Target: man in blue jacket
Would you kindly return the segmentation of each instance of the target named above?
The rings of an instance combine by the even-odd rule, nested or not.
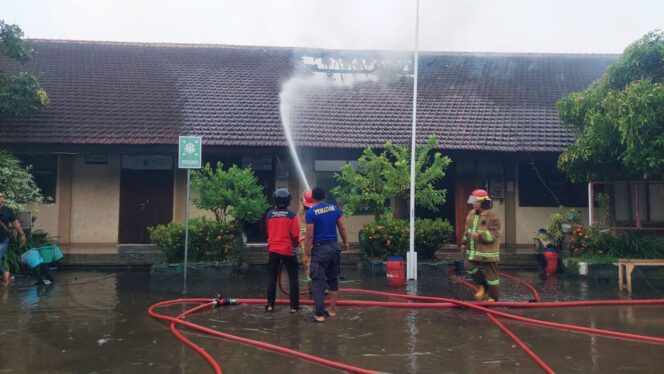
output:
[[[311,256],[311,275],[315,310],[314,315],[310,320],[314,322],[325,322],[325,316],[336,316],[336,304],[338,296],[338,278],[340,270],[340,251],[349,249],[343,216],[339,207],[325,202],[325,190],[320,187],[315,187],[312,192],[315,203],[305,214],[306,226],[306,234],[304,248],[306,254]],[[326,287],[329,291],[330,303],[328,311],[325,310],[324,295]],[[343,243],[343,248],[338,245],[337,227]]]

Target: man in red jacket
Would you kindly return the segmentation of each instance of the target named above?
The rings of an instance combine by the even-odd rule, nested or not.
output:
[[[268,275],[267,304],[264,309],[269,312],[274,311],[276,294],[276,285],[281,263],[285,265],[288,273],[290,289],[290,312],[295,314],[299,309],[299,303],[298,266],[297,257],[294,252],[294,248],[299,244],[299,221],[296,213],[288,209],[291,199],[290,192],[286,189],[277,189],[274,194],[275,208],[271,210],[267,213],[266,220],[268,235],[268,250],[269,254],[268,269]]]

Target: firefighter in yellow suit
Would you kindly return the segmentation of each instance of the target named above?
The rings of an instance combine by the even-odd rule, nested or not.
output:
[[[475,189],[469,197],[468,204],[473,206],[466,219],[466,224],[461,249],[465,253],[466,259],[464,263],[464,268],[478,285],[478,290],[474,296],[478,300],[497,301],[499,296],[499,278],[497,266],[499,259],[499,252],[501,228],[501,221],[492,210],[492,201],[486,191],[482,189]]]

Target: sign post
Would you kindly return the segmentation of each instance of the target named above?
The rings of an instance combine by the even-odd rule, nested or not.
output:
[[[202,165],[202,137],[194,136],[179,136],[178,165],[180,169],[187,169],[185,211],[185,242],[183,286],[183,294],[187,294],[187,276],[188,254],[188,240],[189,232],[188,228],[189,216],[190,184],[190,169],[200,169]]]

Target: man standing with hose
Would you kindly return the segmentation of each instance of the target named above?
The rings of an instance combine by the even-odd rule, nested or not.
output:
[[[306,256],[311,256],[311,275],[315,308],[314,316],[308,319],[313,322],[325,322],[325,316],[336,316],[336,303],[338,296],[338,278],[340,271],[340,251],[349,249],[349,244],[347,239],[344,221],[342,213],[338,206],[325,202],[325,189],[316,186],[312,191],[312,196],[316,204],[305,213],[306,223],[306,235],[304,248]],[[327,285],[329,291],[330,303],[329,310],[325,311],[324,294]],[[342,249],[338,244],[337,227],[343,243]]]
[[[475,189],[469,197],[468,202],[472,207],[471,211],[467,214],[464,236],[460,247],[466,256],[464,267],[478,285],[478,290],[474,296],[478,300],[497,301],[499,296],[499,278],[497,266],[499,259],[499,254],[501,223],[496,214],[492,210],[492,201],[486,191],[482,189]]]
[[[269,211],[266,216],[266,224],[268,232],[268,250],[269,254],[268,269],[267,303],[264,310],[268,312],[273,312],[275,307],[276,291],[277,278],[281,269],[281,264],[284,264],[288,272],[290,289],[290,312],[295,314],[299,309],[299,299],[298,266],[297,257],[294,252],[294,248],[299,244],[299,226],[297,214],[288,209],[291,199],[291,193],[286,189],[277,189],[274,194],[274,198],[275,208]]]

